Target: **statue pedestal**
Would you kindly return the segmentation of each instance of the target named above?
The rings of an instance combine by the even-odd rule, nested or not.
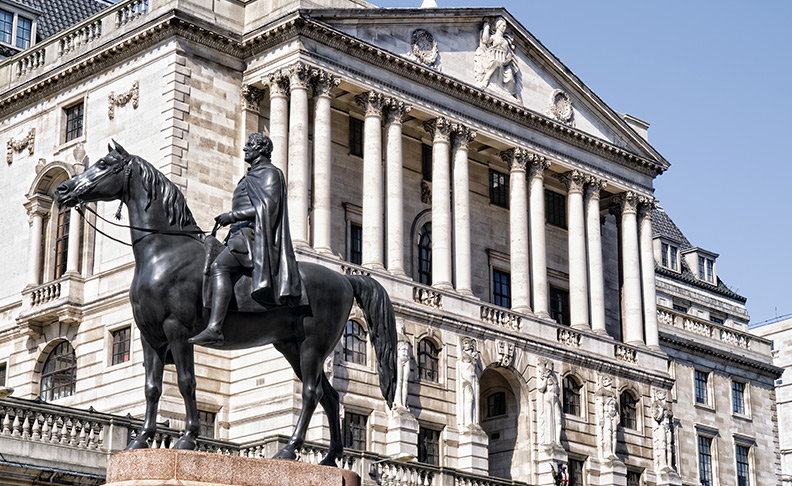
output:
[[[288,486],[301,485],[324,486],[361,486],[360,477],[354,472],[337,468],[307,464],[294,461],[238,457],[212,453],[166,449],[144,449],[118,452],[109,458],[107,464],[107,486]]]
[[[559,462],[567,466],[568,458],[566,451],[559,445],[540,445],[539,448],[536,462],[537,480],[536,486],[555,486],[555,482],[553,474]]]
[[[589,474],[592,480],[592,485],[603,486],[626,486],[627,477],[627,469],[625,464],[614,456],[613,458],[601,461],[593,458],[589,458],[588,465]]]
[[[667,468],[659,472],[656,472],[656,486],[682,486],[682,480],[677,472],[670,468]]]
[[[464,471],[484,475],[488,475],[488,436],[478,425],[474,425],[463,429],[459,434],[458,459],[458,468]]]
[[[402,454],[410,455],[417,457],[418,453],[417,446],[419,425],[417,419],[405,408],[395,408],[392,411],[388,421],[388,429],[386,437],[387,444],[386,449],[386,455],[391,456]]]

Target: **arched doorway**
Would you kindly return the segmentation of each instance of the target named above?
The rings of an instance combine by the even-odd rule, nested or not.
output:
[[[518,419],[520,412],[520,403],[509,381],[496,369],[491,368],[484,371],[479,381],[480,389],[480,425],[487,434],[489,439],[488,452],[488,472],[490,476],[507,479],[512,479],[512,468],[516,445],[518,438]]]

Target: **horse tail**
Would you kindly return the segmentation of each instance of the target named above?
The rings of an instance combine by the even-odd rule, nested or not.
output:
[[[347,278],[352,286],[355,297],[363,311],[375,351],[381,391],[389,407],[392,407],[396,386],[396,359],[397,337],[394,312],[392,304],[384,287],[372,278],[367,276],[353,275],[348,275]]]

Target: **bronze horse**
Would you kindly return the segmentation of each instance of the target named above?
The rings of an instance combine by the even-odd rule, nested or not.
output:
[[[193,347],[187,340],[205,328],[208,315],[202,301],[202,284],[205,255],[204,236],[193,218],[181,191],[148,162],[127,152],[117,142],[114,147],[108,145],[109,153],[80,174],[61,184],[57,190],[59,204],[70,206],[96,201],[119,200],[128,207],[132,246],[136,264],[129,294],[135,321],[140,330],[144,353],[146,410],[144,422],[138,436],[128,444],[127,449],[145,448],[156,433],[156,420],[165,364],[175,363],[179,388],[186,407],[185,432],[174,446],[180,449],[195,449],[200,426],[196,401]],[[225,342],[217,349],[238,349],[271,344],[285,357],[303,384],[301,413],[290,441],[274,457],[282,459],[296,459],[296,451],[303,444],[310,419],[318,403],[325,409],[330,427],[329,451],[322,464],[335,466],[343,451],[339,414],[339,396],[324,374],[323,363],[341,337],[355,298],[363,309],[377,358],[381,392],[391,407],[395,389],[395,346],[397,341],[393,308],[385,289],[370,277],[344,275],[323,266],[302,262],[299,268],[311,306],[310,316],[300,307],[284,307],[260,313],[229,311],[225,323]]]

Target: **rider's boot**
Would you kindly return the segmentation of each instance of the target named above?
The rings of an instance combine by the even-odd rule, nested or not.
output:
[[[202,332],[187,340],[191,344],[195,344],[209,346],[215,346],[224,344],[223,328],[223,324],[232,295],[233,291],[230,275],[227,272],[217,271],[212,273],[212,286],[213,290],[212,299],[212,305],[209,323],[206,328]]]

